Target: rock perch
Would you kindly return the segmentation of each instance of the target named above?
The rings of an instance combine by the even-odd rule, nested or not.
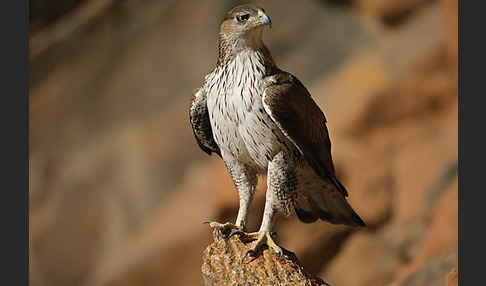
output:
[[[215,229],[213,233],[214,242],[206,248],[203,254],[202,274],[206,286],[233,285],[299,285],[306,286],[329,285],[321,279],[306,272],[298,260],[295,254],[284,249],[284,254],[280,257],[273,251],[265,247],[262,252],[255,256],[246,256],[244,263],[241,260],[246,251],[250,249],[254,242],[247,242],[242,238],[234,236],[227,240]]]

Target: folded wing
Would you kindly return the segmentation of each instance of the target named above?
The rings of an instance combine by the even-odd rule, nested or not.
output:
[[[210,155],[214,152],[221,157],[221,153],[218,146],[214,140],[207,106],[207,99],[206,94],[203,89],[198,89],[193,95],[190,110],[190,121],[194,135],[200,148],[205,152]]]
[[[279,127],[289,140],[293,142],[298,149],[315,172],[324,180],[334,184],[339,191],[346,197],[348,194],[344,186],[336,179],[334,166],[332,161],[331,150],[331,144],[326,123],[326,119],[324,114],[313,100],[310,94],[300,81],[289,73],[283,71],[265,78],[265,85],[263,97],[263,103],[266,111],[272,119]]]

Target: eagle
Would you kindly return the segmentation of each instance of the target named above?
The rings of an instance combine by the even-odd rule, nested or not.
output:
[[[232,229],[229,236],[240,235],[257,241],[244,256],[251,253],[255,254],[261,246],[266,245],[281,255],[283,251],[275,242],[273,228],[277,214],[288,216],[295,214],[303,223],[311,223],[320,219],[331,223],[352,226],[366,226],[346,200],[348,192],[336,177],[331,152],[331,144],[324,114],[312,98],[305,86],[293,75],[278,68],[262,38],[265,27],[271,28],[271,20],[262,7],[247,4],[234,7],[225,16],[220,25],[218,46],[219,53],[215,69],[205,76],[203,85],[194,91],[190,108],[190,121],[196,141],[202,150],[210,155],[214,153],[224,161],[239,195],[239,209],[235,224],[206,221],[210,226],[219,230],[226,228]],[[260,174],[267,174],[267,190],[263,217],[259,231],[248,233],[245,228],[249,208]]]

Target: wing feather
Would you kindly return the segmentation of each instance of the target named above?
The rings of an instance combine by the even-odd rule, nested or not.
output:
[[[263,98],[263,104],[266,111],[273,120],[287,137],[299,150],[306,160],[317,174],[323,179],[335,185],[338,190],[346,197],[348,194],[344,186],[336,179],[334,167],[331,154],[331,144],[326,124],[327,120],[324,114],[312,98],[310,94],[300,81],[289,73],[284,72],[280,72],[269,77],[265,78],[265,82]]]
[[[221,157],[221,153],[219,148],[216,142],[214,141],[207,104],[207,99],[206,94],[202,88],[199,88],[193,95],[190,110],[190,121],[194,135],[200,148],[205,152],[210,155],[214,152]]]

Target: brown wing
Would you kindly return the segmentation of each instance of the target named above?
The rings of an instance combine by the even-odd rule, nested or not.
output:
[[[280,72],[265,79],[263,102],[266,111],[272,119],[279,127],[282,131],[295,145],[316,173],[323,179],[335,185],[344,196],[348,195],[344,186],[336,179],[334,166],[332,161],[331,150],[331,144],[326,123],[326,119],[324,114],[311,97],[311,95],[299,80],[290,74],[285,72]]]
[[[194,135],[200,148],[205,152],[210,155],[214,152],[221,157],[221,153],[218,146],[214,140],[208,111],[207,106],[207,100],[206,95],[203,89],[198,89],[193,95],[190,110],[190,121]]]

